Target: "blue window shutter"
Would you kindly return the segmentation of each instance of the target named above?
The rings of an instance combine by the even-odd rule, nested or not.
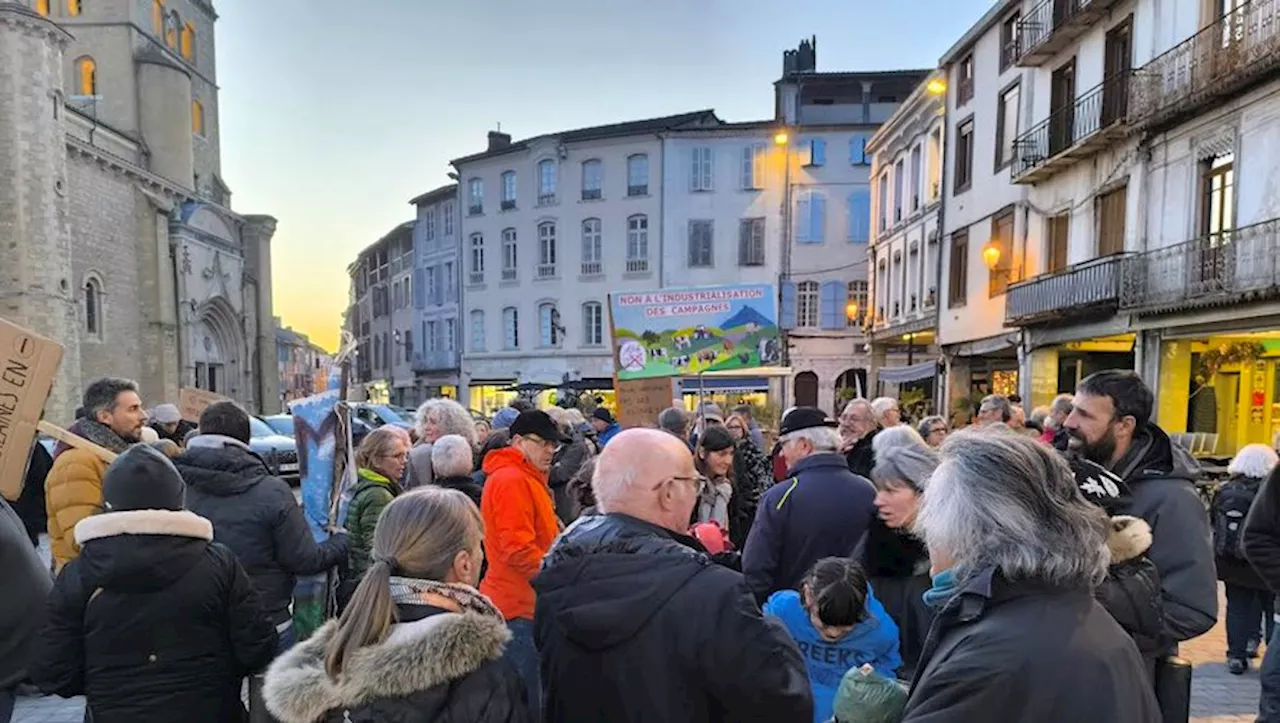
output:
[[[426,305],[425,290],[426,286],[425,279],[425,269],[419,266],[414,269],[413,278],[413,284],[414,306],[417,309],[424,309]]]
[[[780,326],[784,329],[794,329],[797,325],[797,290],[795,282],[781,282],[780,287]]]
[[[859,165],[861,157],[861,136],[855,135],[849,139],[849,161],[850,165]]]
[[[796,203],[795,213],[797,221],[796,238],[797,243],[811,243],[813,239],[812,222],[812,193],[802,191]]]
[[[869,188],[858,188],[851,192],[848,198],[848,212],[849,218],[848,241],[856,243],[869,243],[871,202]]]
[[[849,299],[847,283],[840,281],[836,281],[833,292],[834,304],[836,311],[836,328],[841,330],[845,329],[849,326],[849,322],[844,311]]]
[[[815,166],[821,166],[825,165],[825,139],[819,138],[813,140],[812,145],[812,157],[811,164]]]
[[[826,281],[821,284],[819,298],[819,310],[820,328],[826,330],[836,330],[843,327],[838,325],[836,296],[840,282],[836,281]]]
[[[811,228],[811,242],[820,243],[825,241],[826,200],[825,195],[819,192],[813,192],[811,199],[811,211],[812,215]]]

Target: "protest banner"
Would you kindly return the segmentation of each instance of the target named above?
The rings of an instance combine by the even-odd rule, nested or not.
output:
[[[21,494],[32,444],[63,353],[62,345],[0,318],[0,495],[15,502]]]
[[[655,427],[658,415],[672,404],[674,382],[670,377],[631,379],[615,381],[615,392],[618,409],[617,421],[623,428],[641,427]]]
[[[610,293],[610,315],[616,376],[619,381],[659,377],[694,375],[709,372],[747,369],[778,364],[781,355],[775,286],[764,284]]]
[[[228,398],[219,394],[196,388],[187,387],[180,389],[179,408],[182,420],[198,424],[200,416],[209,405],[217,402],[226,400]]]

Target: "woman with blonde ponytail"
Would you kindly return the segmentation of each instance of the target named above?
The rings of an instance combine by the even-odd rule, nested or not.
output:
[[[277,659],[267,673],[263,694],[269,711],[283,723],[310,723],[314,721],[434,721],[438,723],[527,723],[529,716],[524,685],[514,669],[502,657],[510,634],[500,611],[475,589],[481,570],[483,529],[479,511],[471,500],[456,490],[428,487],[399,496],[384,509],[373,536],[370,565],[341,617],[324,625],[315,635]]]

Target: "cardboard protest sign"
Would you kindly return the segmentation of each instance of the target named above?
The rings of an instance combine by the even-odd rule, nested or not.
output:
[[[63,353],[62,347],[55,342],[0,318],[0,492],[7,500],[16,501],[22,491],[28,459],[40,419]]]
[[[672,404],[674,382],[670,377],[630,380],[619,380],[615,382],[615,390],[618,409],[618,422],[623,428],[640,427],[655,427],[658,415]]]
[[[196,388],[187,387],[181,389],[179,403],[180,414],[183,420],[198,424],[201,413],[211,404],[228,399],[216,393]]]

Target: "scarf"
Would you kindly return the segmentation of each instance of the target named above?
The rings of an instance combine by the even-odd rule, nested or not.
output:
[[[716,521],[726,530],[729,529],[729,514],[728,507],[733,491],[732,483],[724,477],[713,480],[708,480],[700,491],[698,518],[700,522]]]
[[[935,610],[940,610],[956,595],[958,583],[954,569],[947,569],[932,577],[932,587],[923,593],[922,598],[926,605]]]
[[[124,453],[133,443],[120,437],[109,427],[94,420],[83,418],[76,421],[68,430],[74,434],[118,454]],[[55,449],[55,457],[71,447],[60,441]]]
[[[471,612],[500,620],[505,620],[502,614],[488,598],[469,585],[458,583],[448,583],[393,575],[390,579],[390,592],[393,603],[400,605],[429,605],[456,612]]]

